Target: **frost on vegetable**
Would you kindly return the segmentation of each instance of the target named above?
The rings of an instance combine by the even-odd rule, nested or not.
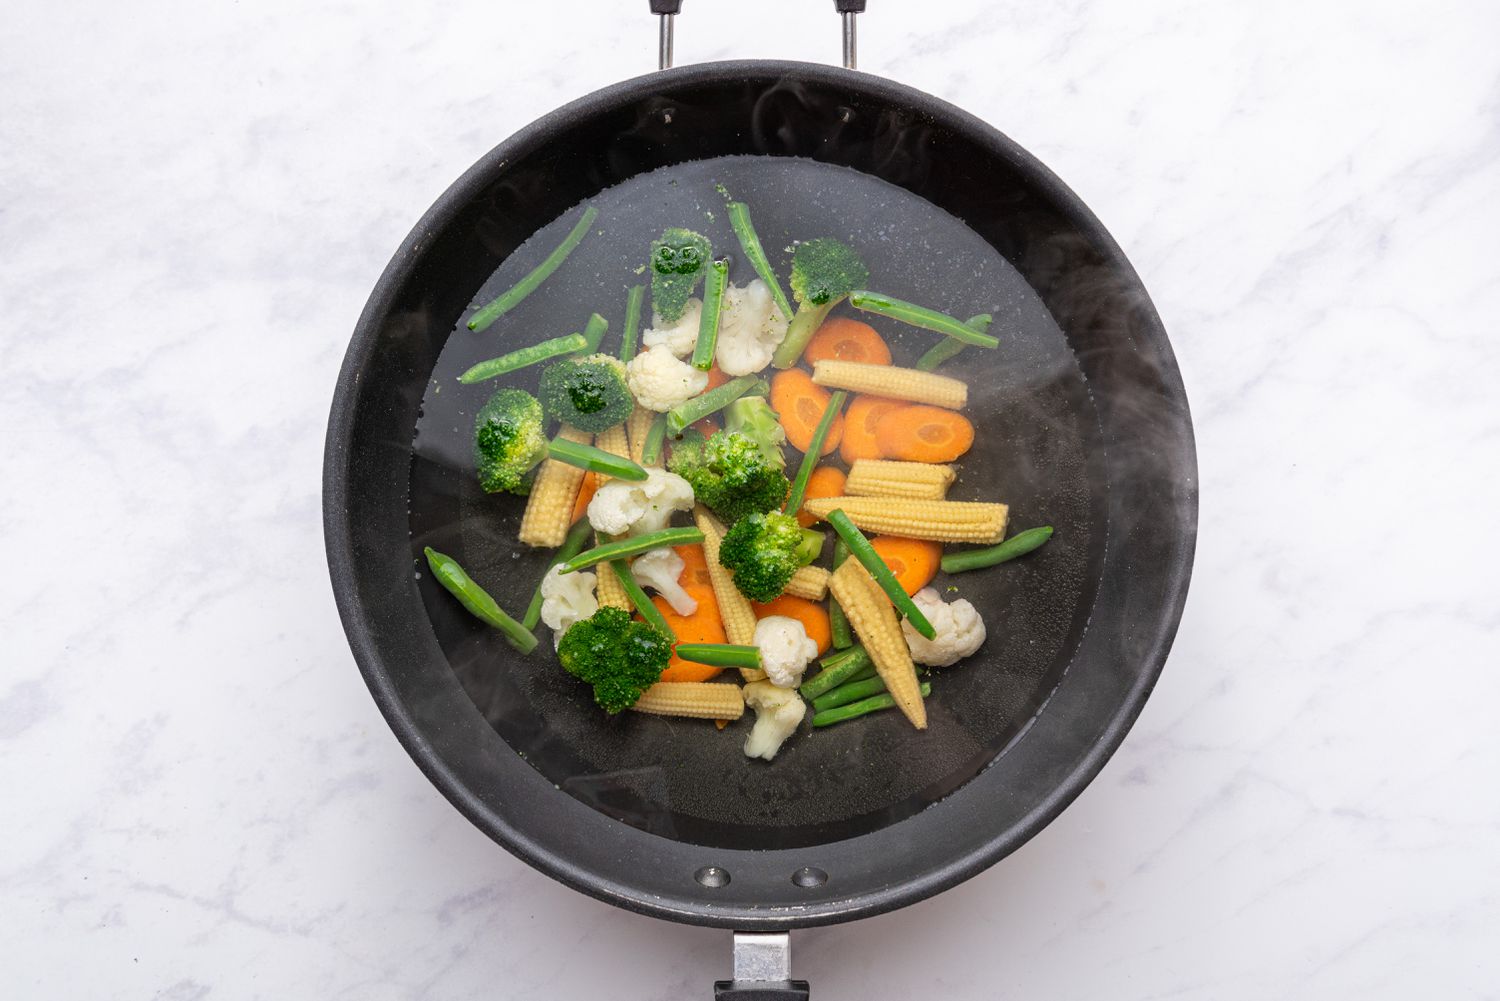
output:
[[[507,388],[494,393],[476,414],[474,455],[480,486],[487,492],[525,493],[529,485],[528,474],[546,455],[548,442],[543,429],[543,408],[535,397],[521,389]]]
[[[673,227],[665,230],[660,238],[652,242],[650,254],[652,305],[656,314],[668,322],[674,322],[682,318],[692,293],[704,276],[711,257],[712,248],[707,238],[694,231]]]
[[[543,371],[540,388],[541,401],[546,417],[585,431],[598,432],[624,423],[634,407],[631,391],[627,385],[625,365],[612,355],[597,354],[585,357],[554,362]]]
[[[643,332],[641,344],[648,349],[663,344],[675,357],[684,358],[693,352],[699,331],[703,306],[702,300],[695,297],[689,299],[681,317],[675,321],[668,321],[660,315],[654,316],[654,325]]]
[[[636,355],[626,368],[628,388],[639,405],[653,411],[664,413],[702,393],[708,385],[708,374],[675,357],[665,344],[659,344]]]
[[[730,284],[725,290],[716,355],[718,367],[730,377],[758,373],[769,364],[776,349],[787,334],[787,320],[781,316],[766,284],[757,279],[742,288]]]

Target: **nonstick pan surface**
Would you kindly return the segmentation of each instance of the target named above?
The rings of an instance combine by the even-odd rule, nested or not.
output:
[[[1160,669],[1185,597],[1196,516],[1194,461],[1186,401],[1164,333],[1140,283],[1096,219],[1042,166],[985,125],[921,93],[861,74],[801,64],[752,62],[689,67],[628,82],[562,109],[493,151],[440,199],[387,269],[356,330],[332,412],[325,486],[328,545],[339,604],[358,660],[384,713],[422,768],[477,825],[547,873],[613,902],[668,918],[747,929],[815,924],[907,904],[971,874],[1017,846],[1075,796],[1121,739]],[[508,608],[523,608],[546,559],[513,543],[520,502],[478,492],[467,452],[474,410],[495,387],[457,387],[453,375],[500,350],[499,329],[525,341],[567,332],[596,308],[618,323],[639,250],[665,223],[689,225],[734,248],[714,185],[721,183],[752,205],[763,240],[782,272],[791,239],[832,234],[861,249],[882,292],[995,314],[1001,349],[960,356],[979,438],[952,496],[1010,502],[1014,528],[1053,523],[1055,540],[1028,561],[947,579],[984,612],[991,636],[979,655],[937,676],[928,732],[913,732],[895,714],[795,737],[772,764],[744,760],[741,734],[718,734],[705,724],[628,714],[606,722],[549,655],[519,658],[423,577],[416,557],[427,543],[457,556]],[[585,199],[601,208],[599,232],[535,295],[487,335],[461,328],[469,306],[526,272],[572,222],[563,213]],[[934,336],[876,320],[900,362],[913,362]]]

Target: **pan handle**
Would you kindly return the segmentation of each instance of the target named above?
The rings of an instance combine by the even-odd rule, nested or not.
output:
[[[808,1001],[810,991],[808,982],[790,979],[790,933],[758,933],[734,932],[734,980],[716,982],[714,986],[715,1001]]]
[[[659,17],[659,69],[670,69],[673,64],[673,42],[676,15],[681,12],[682,0],[649,0],[650,11]],[[834,5],[842,20],[842,60],[844,68],[853,69],[857,67],[857,15],[865,11],[867,0],[834,0]]]

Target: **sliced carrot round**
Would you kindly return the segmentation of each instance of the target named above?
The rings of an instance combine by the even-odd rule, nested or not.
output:
[[[804,352],[804,358],[809,365],[823,359],[835,359],[862,363],[888,365],[892,359],[890,349],[873,327],[860,321],[845,317],[831,317],[824,322],[810,340]]]
[[[857,459],[878,459],[883,457],[877,434],[878,421],[888,412],[907,406],[905,402],[868,394],[859,394],[852,399],[846,411],[844,432],[840,447],[840,457],[851,466]]]
[[[699,604],[692,616],[679,616],[661,595],[653,595],[651,601],[663,614],[678,643],[725,643],[726,636],[709,577],[706,562],[701,544],[673,547],[686,564],[678,582]],[[672,682],[705,681],[717,675],[722,669],[682,660],[674,652],[660,680]]]
[[[941,543],[896,536],[875,536],[870,539],[871,545],[886,564],[907,594],[912,595],[930,583],[935,577],[939,569],[943,548]]]
[[[831,646],[831,626],[825,604],[794,596],[783,594],[769,603],[751,603],[757,619],[773,616],[783,616],[795,619],[802,624],[808,636],[817,643],[820,656]]]
[[[845,473],[835,467],[819,465],[812,473],[808,481],[804,499],[842,496],[847,478]],[[798,511],[797,517],[800,524],[804,527],[812,526],[818,519],[806,511]]]
[[[788,442],[799,451],[805,452],[829,403],[831,394],[823,388],[814,384],[810,375],[802,369],[793,368],[778,373],[772,378],[770,402],[786,432]],[[820,455],[827,455],[837,448],[842,437],[845,417],[841,413],[834,421],[824,441]]]
[[[706,392],[724,384],[729,381],[728,375],[722,371],[718,365],[714,364],[708,371],[708,382],[704,391]]]
[[[876,437],[884,457],[897,460],[936,463],[948,462],[957,459],[969,450],[974,441],[974,427],[968,419],[951,410],[925,405],[912,405],[891,410],[879,418],[876,429]]]

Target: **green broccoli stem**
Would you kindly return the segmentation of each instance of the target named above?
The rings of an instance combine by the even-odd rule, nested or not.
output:
[[[837,297],[822,305],[800,304],[790,323],[785,337],[772,355],[772,365],[779,369],[789,369],[797,363],[812,336],[843,297]]]
[[[701,543],[704,537],[702,531],[694,527],[676,527],[645,534],[640,536],[612,541],[582,552],[561,565],[561,573],[571,573],[606,561],[631,557],[655,548]]]
[[[721,644],[680,644],[675,649],[676,655],[684,660],[717,667],[753,669],[761,669],[760,653],[758,647],[751,645]]]
[[[543,575],[543,581],[553,567],[571,558],[581,551],[592,531],[591,526],[586,517],[581,517],[571,528],[562,545],[555,553],[549,562],[547,570]],[[539,623],[541,610],[544,600],[542,593],[542,585],[539,581],[522,622],[523,626],[529,630],[534,630]]]
[[[882,558],[842,509],[833,509],[826,519],[847,545],[851,554],[862,564],[885,593],[900,614],[908,620],[920,635],[930,640],[936,637],[935,629],[897,580]]]
[[[850,720],[871,713],[895,707],[895,699],[888,693],[882,693],[862,700],[817,713],[812,717],[811,726],[822,727]],[[923,699],[931,693],[931,683],[923,682],[918,689]]]
[[[1047,542],[1054,532],[1050,525],[1026,530],[992,547],[982,549],[962,551],[946,555],[941,559],[940,566],[944,573],[958,573],[997,565],[1034,551]]]
[[[477,311],[466,324],[470,330],[482,331],[522,301],[554,272],[583,240],[598,214],[598,209],[591,205],[586,207],[580,219],[559,245],[534,269],[508,290]]]
[[[943,337],[936,344],[920,357],[915,366],[919,371],[933,371],[966,349],[967,344],[951,337]],[[986,332],[992,321],[992,315],[985,313],[970,317],[965,323],[976,330]]]
[[[657,466],[661,464],[661,455],[663,450],[668,419],[666,413],[658,413],[654,417],[648,429],[642,448],[642,464],[648,466]]]
[[[858,309],[889,317],[922,328],[938,332],[967,344],[992,349],[998,347],[998,338],[976,330],[954,317],[925,307],[867,290],[856,290],[849,295],[851,305]]]
[[[854,643],[851,626],[839,602],[830,595],[829,606],[831,642],[835,649],[842,651],[851,648]],[[848,548],[840,537],[836,539],[833,555],[833,569],[837,570],[848,557]]]
[[[628,481],[641,481],[647,478],[647,470],[629,459],[589,445],[571,441],[558,437],[548,443],[548,457],[576,467]]]
[[[699,330],[690,362],[698,370],[707,371],[713,366],[718,335],[720,327],[724,293],[727,285],[728,265],[727,260],[715,260],[711,265],[707,273]]]
[[[545,340],[536,344],[474,365],[458,377],[459,383],[470,384],[494,378],[562,355],[571,354],[582,349],[587,343],[583,334],[574,333],[561,337]]]
[[[636,285],[630,289],[627,296],[626,313],[620,355],[621,360],[628,363],[635,357],[641,326],[641,313],[645,290],[645,285]]]
[[[456,598],[473,615],[501,632],[512,646],[523,654],[527,654],[538,645],[533,632],[504,612],[490,594],[469,576],[457,561],[428,547],[423,548],[429,566],[439,583]]]
[[[746,375],[735,378],[697,397],[690,399],[667,412],[666,432],[677,437],[690,425],[722,409],[742,396],[763,394],[769,390],[768,385],[756,375]]]
[[[800,528],[801,540],[797,548],[796,555],[799,566],[808,566],[817,560],[820,556],[826,540],[824,532],[810,528]]]
[[[851,680],[812,700],[815,713],[835,708],[867,698],[885,691],[887,686],[882,678],[876,676],[860,680]]]
[[[818,674],[803,682],[799,689],[801,695],[805,698],[812,700],[855,678],[858,674],[867,668],[873,670],[873,663],[862,646],[855,646],[834,657],[825,658],[822,662],[823,668]]]
[[[731,200],[727,206],[730,223],[747,258],[758,275],[768,287],[778,308],[784,317],[790,319],[793,315],[793,310],[772,268],[751,220],[748,204]]]
[[[634,577],[626,560],[622,558],[608,561],[608,569],[613,571],[634,606],[646,622],[660,631],[674,643],[675,635],[661,612],[646,594]]]
[[[784,507],[787,513],[795,515],[801,508],[809,482],[821,456],[822,447],[834,422],[841,412],[848,395],[843,389],[832,394],[805,452]]]
[[[585,341],[585,348],[578,353],[587,355],[596,353],[608,328],[608,321],[598,313],[592,313],[582,334]]]

